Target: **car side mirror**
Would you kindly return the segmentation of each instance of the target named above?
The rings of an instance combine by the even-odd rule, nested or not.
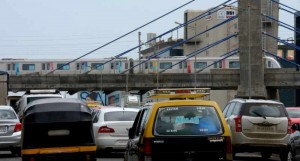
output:
[[[129,130],[128,135],[131,140],[134,136],[134,132],[133,128],[129,128]]]

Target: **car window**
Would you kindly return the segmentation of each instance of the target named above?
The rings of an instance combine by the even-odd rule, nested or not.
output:
[[[0,120],[14,119],[18,119],[17,118],[14,112],[10,110],[0,110]]]
[[[230,105],[231,104],[227,104],[223,111],[223,113],[224,117],[225,117]]]
[[[234,107],[236,103],[231,103],[229,107],[228,112],[226,114],[226,118],[231,116],[234,109]]]
[[[54,97],[56,96],[47,96],[43,97],[28,97],[27,100],[27,104],[28,104],[33,101],[41,99],[52,98],[62,98],[60,96]]]
[[[290,118],[300,118],[300,110],[287,110],[288,114]]]
[[[214,135],[223,133],[222,127],[218,116],[216,111],[213,107],[207,106],[179,106],[177,107],[165,107],[159,108],[156,117],[154,129],[154,135]]]
[[[142,119],[140,124],[139,124],[137,132],[138,132],[137,135],[137,136],[141,135],[142,132],[148,119],[149,109],[145,109],[142,115]]]
[[[286,116],[283,105],[279,104],[272,104],[260,103],[257,103],[253,104],[246,104],[246,110],[245,110],[243,115],[255,117],[286,117]]]
[[[133,111],[113,111],[111,112],[106,112],[104,115],[104,121],[134,121],[135,118],[137,114],[137,112]]]
[[[240,109],[242,105],[242,103],[238,102],[236,102],[235,105],[234,109],[232,113],[234,115],[238,115],[240,113]]]

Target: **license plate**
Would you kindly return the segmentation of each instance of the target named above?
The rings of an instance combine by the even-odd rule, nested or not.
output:
[[[0,134],[7,133],[7,127],[6,126],[2,126],[1,128],[0,126]]]
[[[276,129],[274,127],[270,126],[259,126],[258,125],[257,130],[264,131],[273,131]]]
[[[115,143],[118,145],[126,145],[128,141],[122,140],[118,141]]]

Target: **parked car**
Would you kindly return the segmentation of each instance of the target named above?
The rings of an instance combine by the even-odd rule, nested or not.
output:
[[[224,109],[223,113],[230,128],[232,136],[233,156],[239,152],[261,152],[262,158],[266,159],[270,157],[272,153],[276,153],[280,155],[281,161],[286,160],[286,156],[287,142],[291,132],[291,123],[288,117],[287,111],[285,109],[284,105],[280,102],[270,100],[250,99],[234,99],[228,103]]]
[[[287,111],[292,124],[292,125],[296,123],[300,123],[300,107],[286,107],[286,109]],[[292,129],[292,133],[296,131]]]
[[[291,134],[288,142],[288,151],[287,160],[290,161],[300,161],[300,124],[298,123],[296,123],[292,125],[292,130],[296,131],[295,132]]]
[[[195,99],[208,94],[196,93],[202,89],[159,89],[152,92],[150,90],[149,94],[158,93],[151,96],[155,99],[162,98],[171,98],[172,100],[161,101],[147,104],[140,110],[136,118],[132,127],[129,131],[129,139],[124,157],[124,161],[194,161],[198,160],[221,161],[231,161],[232,159],[231,140],[230,131],[219,107],[217,103],[213,101],[197,100],[189,100],[189,98]]]
[[[116,151],[125,151],[125,148],[128,141],[128,131],[129,129],[132,125],[137,113],[138,113],[139,109],[133,108],[110,107],[104,107],[96,109],[92,109],[93,125],[95,140],[97,148],[97,153],[101,155],[111,152]]]
[[[18,157],[21,153],[20,150],[21,132],[22,126],[14,110],[11,106],[0,106],[0,150],[9,150],[13,153],[11,154],[18,155]]]

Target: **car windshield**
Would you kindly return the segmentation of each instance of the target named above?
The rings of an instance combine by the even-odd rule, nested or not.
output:
[[[134,121],[135,118],[137,114],[137,112],[133,111],[113,111],[111,112],[106,112],[104,115],[104,121]]]
[[[291,109],[287,110],[288,114],[290,118],[300,118],[300,108],[298,109]]]
[[[246,110],[244,111],[244,115],[248,116],[257,117],[286,117],[286,114],[285,114],[283,105],[279,104],[275,104],[261,103],[254,103],[256,104],[250,103],[252,104],[248,103],[250,104],[246,104]]]
[[[44,97],[28,97],[27,100],[27,104],[28,104],[33,101],[41,99],[52,98],[62,98],[59,96],[47,96],[49,97],[46,96]]]
[[[155,122],[154,131],[154,135],[211,135],[222,134],[223,132],[219,117],[218,117],[217,113],[213,107],[205,106],[178,106],[176,107],[167,107],[159,108],[158,111]]]
[[[10,110],[0,110],[0,120],[15,119],[17,118],[14,112]]]

